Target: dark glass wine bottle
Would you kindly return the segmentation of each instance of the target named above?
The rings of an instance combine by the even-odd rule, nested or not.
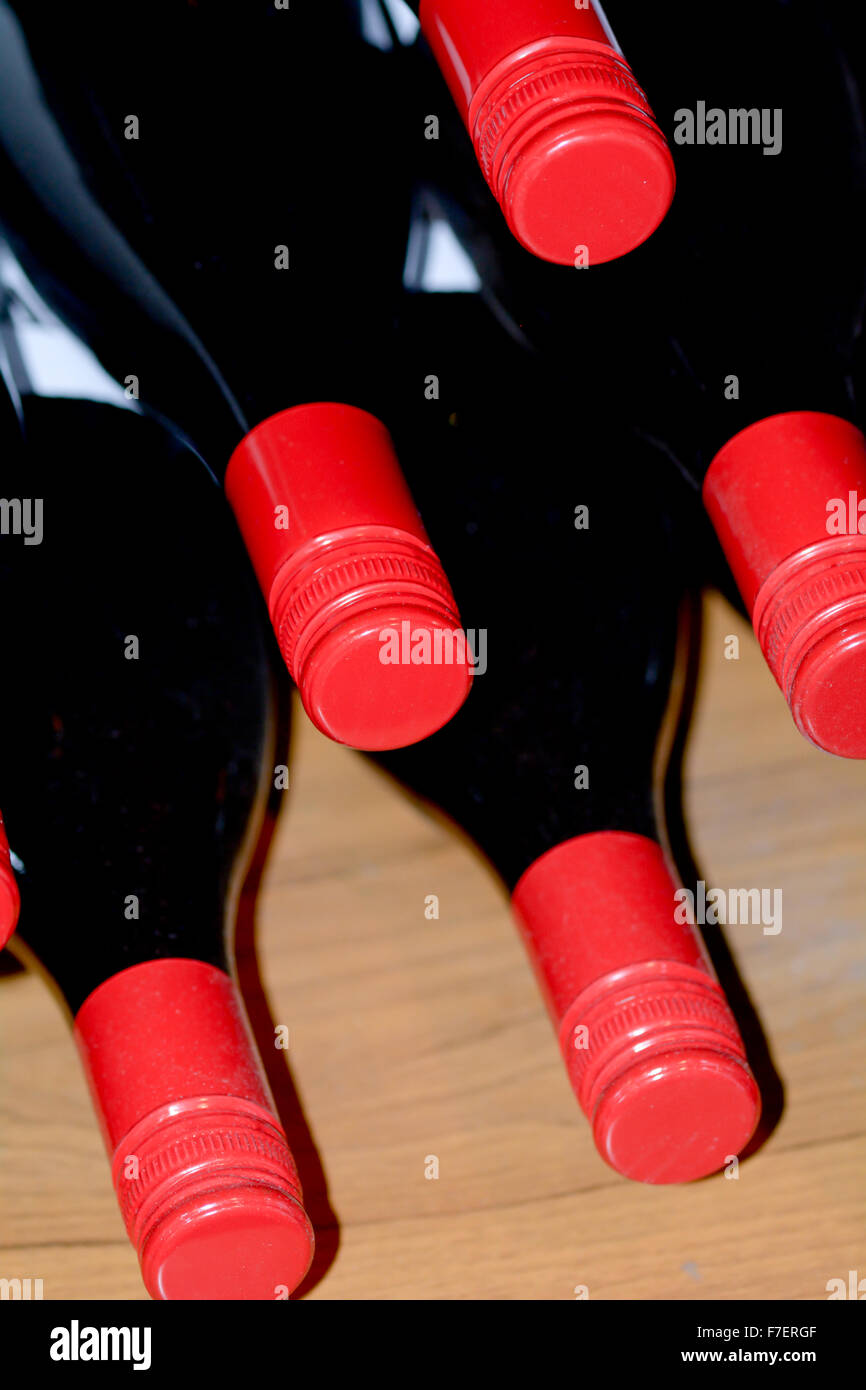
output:
[[[245,863],[255,840],[273,767],[272,671],[242,548],[220,493],[193,457],[154,423],[115,407],[31,399],[26,404],[26,455],[4,469],[5,489],[41,501],[43,534],[36,545],[10,533],[0,538],[0,584],[9,601],[5,636],[16,670],[0,690],[0,762],[4,813],[21,895],[20,927],[11,944],[51,975],[65,1000],[107,1148],[120,1207],[149,1292],[157,1299],[279,1299],[298,1286],[310,1262],[313,1240],[292,1155],[275,1111],[231,972],[233,918]],[[117,460],[141,486],[118,494]],[[210,564],[212,546],[219,547],[220,566]]]
[[[729,30],[701,50],[693,91],[705,100],[678,99],[680,199],[665,247],[665,282],[673,291],[672,327],[692,375],[701,385],[702,409],[688,417],[681,392],[671,398],[672,442],[691,464],[762,649],[801,732],[821,748],[848,757],[866,757],[866,562],[863,537],[847,525],[850,493],[866,497],[866,442],[851,373],[866,297],[862,244],[866,230],[866,142],[862,101],[830,5],[764,0],[750,9],[748,43],[742,45]],[[698,39],[694,12],[680,4],[685,41]],[[686,424],[692,443],[674,437],[678,422]],[[846,521],[839,527],[839,503],[844,500]]]
[[[402,621],[433,631],[459,625],[452,594],[402,477],[387,430],[375,414],[384,392],[374,344],[387,332],[399,286],[407,211],[407,170],[401,122],[394,122],[390,58],[356,39],[350,2],[285,10],[260,0],[232,12],[211,4],[159,6],[142,15],[99,5],[57,13],[47,25],[31,5],[0,3],[0,168],[4,189],[0,218],[20,263],[46,301],[89,343],[111,375],[150,411],[170,422],[224,484],[257,572],[284,656],[313,722],[338,741],[371,748],[394,746],[422,737],[450,717],[469,691],[466,669],[396,668],[380,660],[379,630]],[[321,54],[327,54],[327,99],[311,94]]]
[[[671,131],[678,172],[678,195],[663,228],[636,254],[597,274],[591,268],[569,276],[516,255],[484,211],[483,190],[460,151],[460,133],[443,121],[440,141],[425,143],[424,173],[433,196],[474,259],[500,315],[534,345],[560,380],[604,396],[615,382],[631,416],[702,494],[764,653],[802,733],[824,749],[849,756],[866,757],[865,724],[856,716],[866,694],[866,563],[857,508],[866,495],[866,447],[851,383],[866,288],[861,248],[866,227],[866,145],[860,70],[848,57],[854,38],[843,7],[808,1],[758,0],[750,7],[748,43],[737,26],[720,26],[707,43],[703,15],[685,0],[674,0],[665,13],[677,45],[657,43],[657,17],[650,7],[625,7],[617,20],[627,50],[653,55],[653,97],[663,127]],[[406,51],[403,61],[414,65],[417,120],[437,89],[420,51]]]
[[[658,786],[680,674],[678,611],[689,576],[690,543],[679,497],[659,485],[660,460],[604,399],[559,394],[544,365],[501,332],[478,296],[429,294],[407,299],[402,328],[403,364],[397,387],[404,406],[398,437],[416,463],[418,493],[432,509],[439,544],[460,587],[477,663],[472,699],[450,725],[424,744],[380,757],[386,768],[449,814],[480,846],[513,894],[515,911],[557,1031],[570,1078],[603,1158],[625,1176],[650,1182],[686,1181],[712,1173],[746,1145],[758,1118],[759,1099],[733,1016],[678,891],[665,843]],[[435,371],[440,398],[425,400],[424,383]],[[439,460],[435,486],[430,483],[432,458]]]

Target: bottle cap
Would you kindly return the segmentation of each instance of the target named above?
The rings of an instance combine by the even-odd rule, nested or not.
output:
[[[577,7],[569,0],[510,0],[509,5],[479,6],[476,0],[421,0],[421,24],[469,132],[481,169],[517,240],[541,259],[564,265],[594,265],[626,255],[653,234],[669,208],[675,190],[675,170],[670,151],[643,92],[610,32],[592,5]]]
[[[375,417],[351,406],[323,403],[289,409],[259,424],[233,453],[226,478],[226,490],[257,573],[284,658],[310,718],[329,738],[370,751],[402,747],[434,733],[456,713],[470,690],[472,661],[451,589],[427,537],[399,467],[388,431]]]
[[[168,1104],[147,1116],[125,1136],[114,1157],[113,1175],[127,1231],[139,1254],[144,1283],[153,1298],[167,1300],[285,1300],[306,1275],[312,1252],[312,1231],[302,1205],[297,1173],[282,1128],[265,1109],[234,1097],[202,1096]],[[139,1177],[126,1179],[124,1174],[137,1171]]]
[[[469,118],[476,156],[514,236],[527,249],[544,260],[564,265],[591,266],[623,257],[647,240],[663,221],[675,194],[675,169],[667,142],[656,124],[648,102],[624,59],[611,52],[564,48],[560,40],[551,39],[505,59],[474,96]]]
[[[604,830],[572,839],[541,856],[525,871],[514,891],[514,907],[558,1035],[571,1082],[603,1159],[625,1177],[649,1183],[685,1182],[712,1174],[741,1151],[753,1133],[760,1114],[760,1098],[733,1015],[693,927],[678,918],[676,888],[660,846],[642,835]]]
[[[112,1164],[113,1178],[127,1232],[138,1253],[145,1285],[155,1299],[279,1300],[287,1297],[305,1275],[313,1254],[313,1232],[304,1210],[297,1171],[283,1130],[278,1121],[247,1029],[235,988],[226,973],[198,960],[164,959],[133,966],[109,978],[87,998],[76,1016],[75,1035]]]
[[[719,985],[702,971],[664,961],[646,961],[598,980],[574,1002],[560,1028],[560,1041],[576,1095],[591,1122],[596,1145],[603,1159],[626,1178],[655,1184],[687,1182],[714,1173],[740,1153],[754,1131],[760,1110],[760,1097],[732,1014]]]
[[[866,441],[860,431],[840,417],[814,412],[794,412],[762,419],[734,436],[715,456],[704,481],[704,500],[750,614],[759,645],[788,703],[798,729],[818,747],[841,756],[866,759],[866,516],[858,510],[861,501],[866,503]]]
[[[11,864],[9,849],[2,817],[0,813],[0,950],[4,947],[14,932],[17,924],[20,907],[20,897],[16,879]]]

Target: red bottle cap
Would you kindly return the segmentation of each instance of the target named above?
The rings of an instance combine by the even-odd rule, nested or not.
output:
[[[760,1114],[760,1098],[733,1015],[693,928],[676,920],[676,887],[659,846],[645,837],[622,832],[601,832],[572,839],[543,855],[523,874],[514,892],[515,911],[557,1031],[573,1088],[592,1126],[596,1146],[605,1161],[627,1178],[652,1183],[685,1182],[712,1174],[741,1151],[753,1133]]]
[[[796,412],[767,418],[738,433],[717,453],[704,480],[704,501],[752,619],[759,644],[801,732],[818,747],[841,756],[866,759],[866,517],[858,511],[859,501],[866,501],[866,441],[860,431],[842,418],[813,412]]]
[[[20,907],[20,897],[16,879],[11,864],[9,849],[2,817],[0,813],[0,950],[4,947],[14,932],[17,924]]]
[[[403,477],[387,430],[375,417],[351,406],[321,403],[283,411],[254,428],[233,454],[226,476],[226,490],[257,573],[284,658],[310,718],[329,738],[365,750],[391,749],[413,743],[435,732],[456,713],[470,690],[472,661],[451,590],[427,537]]]
[[[253,1050],[235,988],[225,972],[195,960],[168,959],[135,966],[108,979],[89,996],[76,1016],[75,1034],[112,1164],[113,1177],[128,1235],[139,1255],[144,1283],[153,1298],[171,1300],[271,1300],[285,1298],[303,1279],[313,1255],[313,1233],[303,1207],[297,1171]]]
[[[675,191],[675,169],[668,145],[626,60],[614,49],[593,8],[578,9],[568,0],[519,0],[497,7],[479,6],[475,0],[424,0],[421,10],[422,25],[471,135],[477,159],[515,237],[541,259],[565,265],[597,264],[623,256],[648,239],[666,215]]]

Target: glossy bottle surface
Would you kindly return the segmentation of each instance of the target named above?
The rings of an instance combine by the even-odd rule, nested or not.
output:
[[[3,539],[3,589],[16,594],[8,625],[20,679],[4,683],[2,728],[6,829],[21,864],[22,933],[60,983],[73,1011],[106,975],[156,956],[190,955],[222,967],[225,897],[259,784],[268,704],[266,650],[260,626],[261,608],[248,578],[242,548],[221,494],[186,451],[171,445],[159,427],[114,407],[32,399],[25,416],[27,449],[18,473],[5,469],[7,490],[42,502],[42,536],[39,545],[10,534]],[[142,486],[124,496],[116,484],[117,458],[143,465]],[[87,911],[86,951],[78,930],[57,930],[57,919],[78,923]],[[83,468],[69,467],[70,446],[87,455]],[[137,898],[139,915],[126,915],[126,898]]]
[[[264,2],[245,6],[243,20],[213,5],[159,7],[145,22],[111,9],[111,43],[104,43],[109,7],[58,13],[51,25],[42,24],[30,6],[3,2],[0,12],[4,41],[4,93],[0,115],[5,192],[1,216],[18,254],[47,299],[89,340],[118,382],[134,376],[139,399],[186,433],[212,470],[222,476],[233,448],[251,427],[275,412],[308,400],[341,400],[375,411],[377,375],[367,347],[372,327],[388,320],[388,299],[398,288],[407,212],[401,123],[392,121],[393,92],[387,55],[354,41],[349,3],[285,13]],[[309,122],[309,72],[316,59],[326,59],[331,100],[317,102],[315,121]],[[345,158],[359,140],[376,158]],[[340,159],[333,178],[321,177],[330,159]]]

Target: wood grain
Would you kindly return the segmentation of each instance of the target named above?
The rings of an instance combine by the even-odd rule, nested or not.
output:
[[[314,1299],[573,1299],[579,1285],[594,1299],[826,1298],[826,1280],[865,1270],[866,1052],[863,906],[866,901],[866,767],[822,755],[799,736],[743,622],[715,596],[706,603],[700,683],[685,759],[684,798],[692,849],[700,872],[711,885],[781,888],[784,930],[774,937],[746,925],[727,929],[728,947],[754,1011],[746,1022],[785,1090],[781,1120],[733,1180],[720,1176],[688,1187],[652,1188],[628,1184],[602,1164],[574,1099],[499,883],[459,834],[412,802],[364,759],[326,742],[299,716],[291,752],[291,789],[275,830],[257,900],[259,970],[272,1016],[268,1022],[246,947],[240,964],[253,1018],[302,1169],[309,1207],[319,1229],[319,1257],[303,1294]],[[43,1278],[45,1298],[146,1298],[118,1212],[78,1061],[58,1006],[39,978],[23,974],[0,979],[0,1276]],[[272,1047],[275,1023],[290,1027],[289,1054]],[[740,660],[725,659],[725,635],[740,636]],[[440,919],[425,919],[425,897],[436,893]],[[431,1155],[438,1157],[439,1179],[424,1178]]]

